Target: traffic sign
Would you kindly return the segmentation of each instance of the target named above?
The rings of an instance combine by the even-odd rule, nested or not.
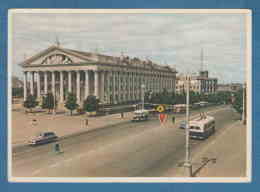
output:
[[[159,119],[161,123],[164,123],[166,121],[167,117],[167,115],[163,113],[160,113],[159,115]]]
[[[157,111],[161,113],[165,111],[163,110],[165,110],[163,105],[159,105],[156,109]]]

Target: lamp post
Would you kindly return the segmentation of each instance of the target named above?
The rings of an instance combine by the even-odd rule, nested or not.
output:
[[[191,177],[192,175],[192,165],[190,159],[190,154],[189,137],[189,100],[190,82],[190,78],[187,74],[186,81],[186,127],[185,131],[186,137],[186,145],[185,147],[186,151],[186,155],[184,165],[185,170],[186,174],[186,176]]]
[[[144,110],[144,99],[145,93],[144,92],[145,88],[145,84],[143,84],[141,85],[142,93],[142,110]]]

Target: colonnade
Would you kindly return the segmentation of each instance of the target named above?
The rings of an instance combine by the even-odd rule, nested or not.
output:
[[[145,91],[150,91],[154,93],[162,92],[164,88],[170,92],[175,90],[175,74],[157,71],[151,72],[140,71],[100,70],[77,70],[73,71],[24,71],[24,98],[25,100],[28,94],[35,95],[39,99],[50,91],[61,104],[65,101],[67,93],[71,93],[75,94],[78,103],[81,104],[83,100],[87,98],[88,95],[94,95],[102,101],[100,102],[113,104],[134,101],[140,100],[142,92],[141,85],[145,84]]]

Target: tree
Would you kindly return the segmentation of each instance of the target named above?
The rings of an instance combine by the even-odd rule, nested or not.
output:
[[[184,93],[180,93],[182,94],[176,94],[175,97],[175,103],[178,104],[185,104],[186,102],[186,94]]]
[[[84,111],[91,112],[98,111],[99,103],[99,99],[96,98],[96,96],[90,95],[89,95],[85,101],[84,99],[83,107]]]
[[[190,99],[190,104],[193,104],[200,101],[199,98],[200,95],[198,95],[200,94],[193,91],[190,91],[190,95],[189,93]]]
[[[70,115],[72,115],[73,110],[77,109],[79,106],[77,103],[77,99],[75,95],[71,93],[68,93],[68,95],[66,101],[65,106],[69,111],[70,109]]]
[[[32,112],[32,109],[38,105],[38,102],[36,101],[36,97],[32,95],[28,95],[25,101],[24,102],[23,106],[28,109],[30,109],[30,112]]]
[[[243,91],[242,89],[240,90],[235,93],[234,93],[233,97],[234,97],[232,104],[233,108],[239,113],[242,114],[243,110]]]
[[[52,93],[48,93],[47,95],[43,97],[42,106],[43,109],[48,109],[49,111],[47,112],[50,112],[51,109],[54,109],[55,105],[54,106],[54,97]],[[57,105],[57,101],[55,101],[56,102],[55,104]]]
[[[23,97],[23,87],[19,87],[15,88],[12,88],[12,96],[15,97]]]

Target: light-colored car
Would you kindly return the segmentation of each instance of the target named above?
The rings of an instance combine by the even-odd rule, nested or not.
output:
[[[149,115],[149,111],[147,110],[136,110],[135,112],[134,110],[134,115],[132,121],[143,121],[148,120]]]
[[[182,120],[179,126],[179,128],[184,129],[186,128],[186,121],[183,120],[183,122]]]
[[[42,133],[41,133],[30,140],[29,139],[28,144],[34,146],[34,145],[38,145],[48,143],[53,142],[58,140],[58,136],[53,132],[44,132]]]

